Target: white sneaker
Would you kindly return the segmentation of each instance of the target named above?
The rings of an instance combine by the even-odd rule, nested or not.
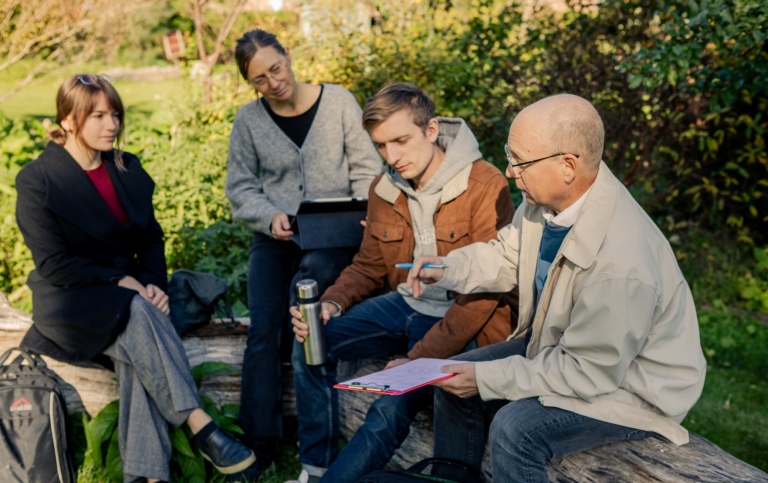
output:
[[[302,470],[297,480],[289,480],[284,483],[319,483],[321,477],[317,476],[310,476],[306,469],[302,469]]]

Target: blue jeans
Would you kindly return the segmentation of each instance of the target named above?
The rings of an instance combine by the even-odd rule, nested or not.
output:
[[[257,232],[252,241],[249,263],[248,286],[248,303],[251,321],[243,360],[240,413],[238,422],[245,434],[244,442],[259,454],[271,455],[276,447],[276,439],[282,437],[282,409],[280,348],[282,333],[289,325],[288,308],[295,300],[295,282],[310,277],[318,282],[320,293],[333,284],[342,270],[350,264],[356,249],[330,249],[303,251],[292,241],[275,240]]]
[[[331,319],[326,326],[325,332],[330,362],[319,366],[307,366],[300,344],[295,343],[292,359],[296,390],[297,415],[299,426],[300,458],[303,466],[312,474],[314,469],[324,469],[330,467],[337,455],[339,435],[338,394],[332,387],[336,382],[336,365],[339,360],[351,360],[374,357],[380,357],[410,350],[440,318],[426,315],[414,311],[396,291],[368,299],[354,306],[346,314]],[[376,452],[371,446],[399,444],[403,431],[407,434],[413,412],[411,401],[430,397],[427,393],[417,391],[409,396],[383,396],[372,405],[365,423],[357,432],[376,435],[371,439],[366,438],[355,445],[361,454],[370,455]],[[330,473],[323,481],[344,482],[342,474],[334,478]],[[354,458],[360,466],[372,464],[363,458],[359,461]],[[343,470],[342,465],[333,465],[331,471]],[[352,454],[346,455],[349,448],[345,448],[343,455],[349,460]],[[359,472],[360,468],[348,467]],[[370,419],[372,413],[377,416]]]
[[[328,469],[320,483],[350,483],[358,481],[360,477],[385,466],[409,434],[411,425],[419,411],[428,408],[433,401],[434,387],[429,385],[399,396],[382,396],[371,404],[364,422],[356,431],[348,443]],[[470,350],[476,347],[476,340],[472,339],[463,350]]]
[[[435,390],[434,453],[436,457],[449,458],[465,462],[480,470],[486,441],[486,415],[488,411],[495,411],[488,435],[494,483],[517,482],[548,482],[546,459],[554,457],[561,457],[612,442],[642,439],[654,433],[600,421],[562,409],[544,406],[534,397],[511,402],[506,400],[483,401],[479,396],[462,399],[439,389]],[[460,359],[472,361],[485,361],[525,354],[525,340],[513,340],[478,349],[461,355]]]

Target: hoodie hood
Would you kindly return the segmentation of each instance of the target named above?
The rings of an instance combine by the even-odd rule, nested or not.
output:
[[[428,195],[443,192],[440,202],[444,203],[456,197],[466,190],[471,169],[461,172],[475,161],[482,158],[476,138],[463,119],[457,118],[437,117],[439,125],[437,144],[445,153],[445,157],[437,170],[420,191],[419,195]],[[402,191],[410,196],[417,196],[409,181],[402,178],[398,172],[390,166],[386,166],[384,180],[376,186],[376,192],[381,198],[393,203]],[[464,175],[458,177],[460,173]]]

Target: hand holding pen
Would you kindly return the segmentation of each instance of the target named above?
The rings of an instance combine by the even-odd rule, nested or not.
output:
[[[424,291],[420,282],[427,284],[434,283],[442,279],[446,266],[438,256],[423,256],[415,259],[409,271],[406,283],[407,288],[411,289],[415,298],[418,298]]]

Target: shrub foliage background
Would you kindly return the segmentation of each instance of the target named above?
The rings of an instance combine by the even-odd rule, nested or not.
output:
[[[335,82],[349,87],[361,103],[389,81],[412,81],[434,96],[440,115],[464,117],[477,135],[486,158],[504,168],[503,146],[510,120],[519,109],[545,95],[570,91],[592,100],[605,120],[607,144],[604,159],[669,234],[693,224],[728,230],[741,242],[763,247],[766,242],[768,155],[765,148],[768,72],[768,4],[747,0],[710,0],[679,2],[644,0],[608,0],[595,7],[589,2],[571,1],[558,15],[500,0],[430,1],[375,1],[375,24],[367,35],[339,27],[323,29],[321,40],[301,38],[285,15],[263,16],[256,25],[285,33],[280,37],[291,50],[298,79]],[[232,282],[232,297],[243,301],[249,233],[240,225],[232,222],[223,189],[229,128],[238,107],[252,97],[230,63],[219,71],[216,100],[206,106],[189,80],[187,101],[158,109],[149,117],[129,117],[127,149],[138,154],[158,184],[155,200],[158,217],[166,232],[169,265],[215,272]],[[11,181],[17,170],[41,151],[45,129],[38,121],[0,119],[0,162],[7,167],[0,182],[0,236],[4,257],[0,264],[0,288],[22,307],[27,296],[22,284],[31,265],[12,216],[15,195]],[[183,8],[161,20],[165,25],[186,26]],[[241,24],[240,32],[255,25]]]
[[[276,32],[290,50],[297,79],[314,82],[335,82],[350,88],[361,104],[387,82],[412,81],[434,96],[439,115],[464,117],[478,137],[484,157],[504,170],[503,147],[511,118],[524,106],[547,95],[570,91],[594,102],[607,127],[604,159],[669,237],[696,298],[704,348],[710,367],[704,396],[685,422],[688,427],[756,466],[768,469],[768,439],[754,429],[768,424],[765,414],[748,410],[768,397],[765,344],[768,333],[764,312],[768,312],[768,201],[768,153],[765,146],[768,105],[768,3],[754,0],[607,0],[599,3],[570,1],[556,14],[503,0],[370,0],[376,12],[370,33],[355,32],[340,19],[311,38],[302,38],[291,13],[246,15],[236,25],[214,77],[214,101],[202,103],[202,87],[189,80],[178,81],[183,100],[155,106],[152,112],[128,112],[126,149],[137,154],[156,182],[155,212],[166,233],[166,253],[170,270],[185,268],[214,273],[230,281],[230,299],[239,313],[245,312],[245,286],[250,235],[243,225],[232,221],[224,190],[229,133],[237,108],[255,97],[231,63],[234,41],[243,31],[258,27]],[[0,288],[18,308],[32,309],[25,277],[34,266],[14,221],[14,174],[43,150],[48,125],[40,119],[10,119],[0,114]],[[114,58],[119,61],[150,58],[159,54],[151,36],[168,28],[181,28],[194,51],[192,25],[185,1],[172,0],[161,11],[135,21],[134,36]],[[343,0],[315,0],[319,7],[333,12]],[[739,406],[744,419],[722,417],[723,411]]]

